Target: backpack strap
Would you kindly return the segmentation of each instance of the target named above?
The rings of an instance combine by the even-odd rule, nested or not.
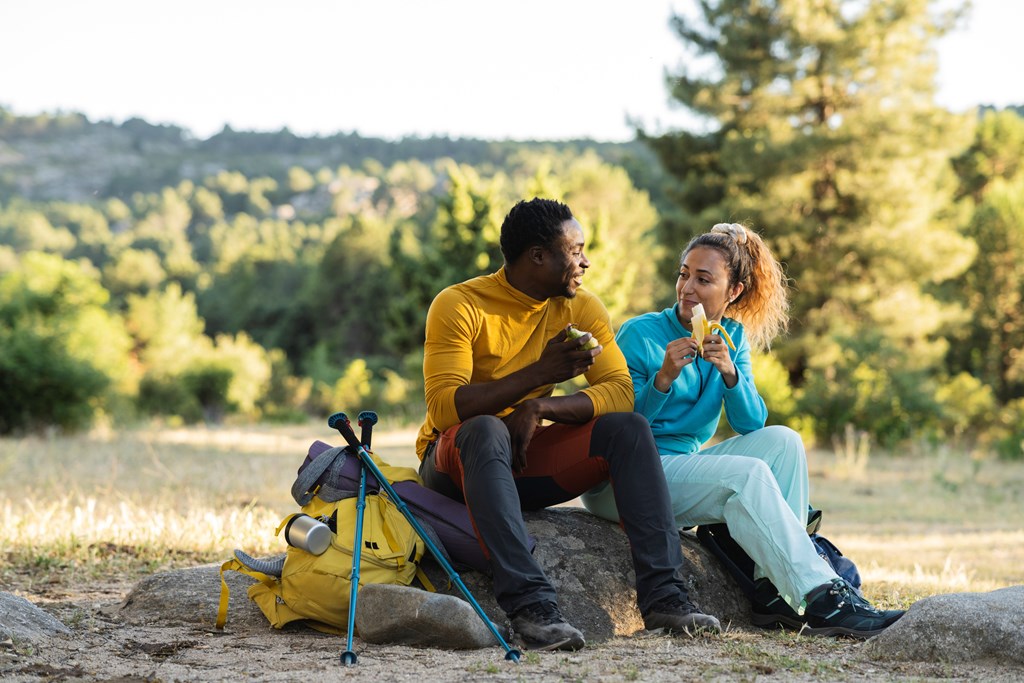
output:
[[[316,484],[322,475],[329,470],[340,472],[347,458],[346,447],[334,447],[321,453],[314,458],[300,470],[291,490],[293,498],[300,507],[306,506],[318,492],[322,488],[331,488],[331,495],[324,495],[320,496],[326,503],[357,495],[356,491],[336,491],[331,487],[323,486]],[[340,480],[340,477],[329,477],[331,481]]]
[[[416,575],[417,578],[426,590],[430,592],[436,592],[436,589],[431,582],[420,566],[417,566]]]
[[[715,555],[735,581],[746,597],[752,601],[757,602],[758,600],[754,586],[753,575],[754,563],[729,533],[727,527],[724,523],[697,526],[697,536],[701,544],[707,548]]]
[[[235,557],[222,564],[220,569],[221,591],[216,622],[216,630],[222,630],[226,622],[230,591],[224,576],[224,571],[237,571],[255,578],[272,590],[276,590],[279,583],[278,578],[248,567]]]

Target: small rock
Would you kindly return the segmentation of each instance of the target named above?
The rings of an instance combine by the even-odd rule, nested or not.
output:
[[[0,641],[9,639],[15,643],[23,641],[37,641],[61,634],[67,634],[72,631],[60,621],[32,603],[22,598],[9,593],[0,592]]]
[[[495,646],[498,642],[494,635],[469,603],[454,596],[429,592],[415,588],[388,584],[368,584],[359,589],[356,608],[356,630],[360,638],[367,642],[380,644],[384,643],[438,647],[448,649],[471,649]]]

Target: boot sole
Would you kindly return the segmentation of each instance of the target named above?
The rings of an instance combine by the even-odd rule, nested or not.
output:
[[[870,630],[860,630],[842,627],[814,627],[806,626],[800,630],[800,635],[825,636],[843,636],[865,640],[881,633],[885,631],[887,627]]]
[[[585,640],[581,637],[570,637],[568,638],[550,643],[536,643],[523,639],[524,648],[531,651],[543,651],[566,650],[574,651],[583,649],[585,646]]]
[[[692,637],[699,633],[721,633],[721,625],[716,621],[705,624],[701,624],[694,622],[684,625],[647,626],[645,622],[645,629],[651,633],[678,634],[683,634]]]
[[[766,629],[781,627],[796,630],[802,635],[826,637],[833,636],[843,636],[861,639],[867,639],[883,632],[888,627],[883,627],[871,630],[861,630],[842,627],[811,627],[804,621],[778,615],[758,615],[754,614],[751,620],[754,625]]]
[[[779,627],[787,628],[797,630],[802,630],[805,626],[806,622],[798,618],[794,618],[781,615],[769,615],[753,614],[750,621],[757,627],[765,629],[773,629]]]

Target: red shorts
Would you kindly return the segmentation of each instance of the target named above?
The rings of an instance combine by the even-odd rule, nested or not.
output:
[[[596,419],[580,425],[556,424],[538,427],[527,449],[527,467],[520,472],[513,472],[523,509],[539,509],[571,500],[609,478],[609,466],[601,451],[600,444],[591,444],[591,436]],[[450,428],[439,436],[434,455],[434,466],[437,471],[446,474],[460,490],[464,490],[462,465],[455,437],[462,424]]]

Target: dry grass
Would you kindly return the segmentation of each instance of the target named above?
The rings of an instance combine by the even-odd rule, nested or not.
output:
[[[295,510],[289,491],[296,469],[314,438],[337,444],[341,438],[321,424],[299,426],[204,429],[155,429],[72,437],[0,439],[0,585],[32,590],[33,585],[71,582],[104,574],[136,575],[170,567],[224,559],[237,547],[256,554],[282,551],[285,543],[272,533],[281,517]],[[886,606],[906,605],[921,597],[951,591],[985,591],[1019,583],[1024,557],[1024,463],[976,462],[946,458],[873,456],[865,469],[850,472],[834,453],[811,453],[812,501],[826,512],[823,531],[861,568],[869,596]],[[414,466],[413,430],[375,434],[375,451],[390,464]]]

